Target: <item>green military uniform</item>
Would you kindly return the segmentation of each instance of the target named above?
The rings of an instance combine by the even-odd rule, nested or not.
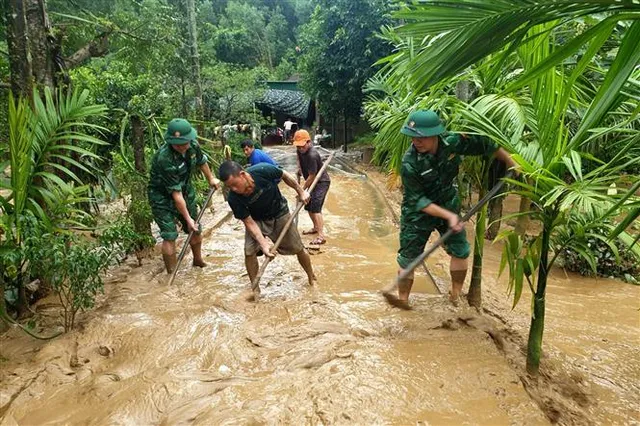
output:
[[[184,156],[172,148],[170,142],[165,144],[157,151],[152,160],[150,179],[148,187],[148,196],[154,218],[160,229],[163,240],[174,241],[178,235],[175,220],[181,221],[183,231],[188,232],[188,228],[183,216],[177,211],[171,192],[178,191],[182,192],[190,215],[194,220],[197,216],[196,195],[190,180],[193,172],[200,166],[207,163],[208,158],[202,151],[198,143],[192,140],[189,147]]]
[[[461,155],[491,155],[499,148],[486,137],[467,135],[456,133],[437,133],[439,138],[437,154],[419,153],[412,144],[403,157],[401,175],[404,188],[401,217],[400,248],[398,252],[397,261],[401,268],[405,268],[424,251],[425,246],[432,231],[436,228],[441,235],[448,231],[448,222],[438,217],[433,217],[421,211],[432,203],[458,214],[461,206],[455,182],[462,160]],[[464,230],[451,236],[445,243],[446,252],[456,258],[467,258],[470,253],[470,247]],[[434,135],[424,134],[416,130],[412,133],[410,128],[416,123],[408,121],[405,134],[418,137]],[[435,132],[444,131],[443,126]]]

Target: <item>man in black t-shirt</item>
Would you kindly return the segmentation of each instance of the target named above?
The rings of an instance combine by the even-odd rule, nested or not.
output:
[[[245,264],[251,283],[255,278],[259,269],[257,257],[261,252],[270,257],[276,255],[270,251],[272,246],[265,237],[269,237],[272,242],[276,241],[288,220],[290,216],[287,202],[280,192],[276,181],[281,179],[290,187],[297,191],[298,196],[305,204],[309,202],[310,196],[296,181],[292,175],[273,165],[262,163],[250,167],[245,170],[237,163],[232,161],[227,161],[222,163],[219,169],[220,178],[230,190],[228,201],[235,218],[239,219],[245,224]],[[295,226],[290,226],[277,251],[281,254],[288,255],[295,254],[308,277],[309,285],[315,285],[316,278],[313,272],[309,255],[305,249]]]

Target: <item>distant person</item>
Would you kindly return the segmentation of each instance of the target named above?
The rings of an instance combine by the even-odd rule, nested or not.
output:
[[[187,120],[177,118],[170,121],[164,137],[165,143],[154,155],[151,162],[150,180],[148,186],[148,197],[154,219],[160,230],[160,235],[163,240],[162,247],[162,255],[167,273],[172,273],[177,264],[175,244],[178,235],[176,222],[180,222],[185,233],[195,231],[190,243],[193,255],[193,266],[202,267],[207,266],[202,258],[200,226],[194,222],[197,217],[196,195],[191,179],[192,174],[198,169],[203,173],[210,186],[218,188],[219,182],[213,175],[207,163],[208,158],[202,151],[196,140],[196,131]]]
[[[230,190],[227,200],[235,217],[243,222],[245,226],[245,240],[244,244],[245,264],[249,279],[253,282],[259,270],[259,266],[257,256],[261,253],[271,258],[276,254],[270,252],[272,247],[266,237],[275,242],[278,238],[290,216],[287,200],[283,197],[275,180],[281,179],[298,193],[298,198],[306,204],[310,201],[310,196],[296,181],[294,176],[273,165],[262,163],[252,166],[245,170],[237,163],[232,161],[225,161],[220,166],[219,170],[220,178]],[[296,226],[290,226],[278,249],[278,253],[285,255],[296,255],[299,263],[307,274],[309,285],[314,285],[316,280],[312,267],[310,257],[304,247]]]
[[[254,142],[248,139],[241,142],[241,146],[246,157],[248,158],[249,166],[253,166],[260,163],[265,163],[273,165],[278,167],[278,165],[268,154],[261,150],[256,148]]]
[[[401,133],[411,138],[412,143],[402,158],[401,174],[404,191],[401,212],[400,247],[396,258],[400,268],[398,274],[423,252],[430,235],[435,229],[442,235],[450,229],[455,233],[444,243],[446,252],[450,257],[450,270],[451,282],[450,301],[457,307],[467,272],[470,249],[463,223],[459,215],[461,203],[455,183],[463,155],[492,156],[504,163],[509,168],[514,168],[516,164],[507,151],[499,147],[487,137],[460,133],[447,132],[439,117],[433,110],[419,110],[410,114],[401,129]],[[399,283],[398,295],[401,302],[407,302],[413,283],[413,272],[407,278]]]
[[[289,143],[290,142],[292,126],[295,124],[289,116],[286,121],[284,123],[284,133],[285,143]]]
[[[311,186],[323,164],[321,157],[317,150],[313,146],[309,133],[305,130],[298,130],[294,136],[293,143],[297,150],[298,161],[300,169],[299,172],[305,180],[303,184],[303,189],[308,190]],[[304,207],[308,212],[313,224],[313,228],[303,232],[304,235],[318,234],[316,238],[309,243],[317,246],[326,242],[324,231],[324,222],[322,212],[323,205],[330,186],[331,180],[326,170],[325,170],[310,195],[312,200]]]

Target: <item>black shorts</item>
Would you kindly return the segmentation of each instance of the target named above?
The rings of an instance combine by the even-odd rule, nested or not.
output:
[[[311,194],[310,202],[305,206],[305,210],[311,213],[321,213],[324,202],[328,191],[330,186],[330,181],[319,181]]]

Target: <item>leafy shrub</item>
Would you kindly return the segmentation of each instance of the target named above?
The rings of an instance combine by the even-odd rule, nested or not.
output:
[[[561,258],[565,268],[570,271],[579,273],[586,276],[592,276],[596,275],[606,277],[616,277],[632,283],[640,283],[640,260],[634,250],[630,249],[626,243],[619,239],[608,244],[606,239],[610,231],[610,227],[597,227],[588,235],[579,237],[582,247],[586,246],[592,255],[595,262],[596,270],[594,274],[593,266],[573,245],[562,250],[561,254]]]
[[[135,231],[132,221],[127,216],[120,216],[99,234],[98,239],[101,246],[109,248],[116,258],[115,261],[119,263],[126,259],[127,255],[133,253],[139,254],[146,249],[155,245],[155,241],[152,236],[145,234],[141,234]],[[138,262],[141,262],[142,257],[138,255]]]
[[[46,233],[40,236],[30,236],[25,242],[25,251],[33,274],[39,277],[56,291],[63,309],[63,318],[65,332],[73,329],[77,312],[94,307],[96,296],[105,289],[100,274],[107,269],[110,263],[112,248],[99,246],[95,243],[84,240],[73,234],[60,234]]]

